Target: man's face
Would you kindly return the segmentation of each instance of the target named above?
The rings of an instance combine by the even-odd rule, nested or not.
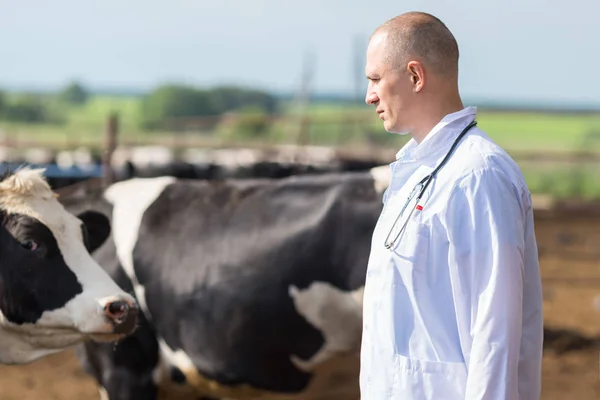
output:
[[[407,134],[411,129],[410,118],[411,100],[414,95],[409,74],[401,68],[394,68],[390,61],[386,62],[387,51],[385,33],[378,33],[372,37],[367,50],[366,69],[366,75],[369,82],[366,97],[366,103],[374,105],[379,116],[384,122],[384,127],[389,133]]]

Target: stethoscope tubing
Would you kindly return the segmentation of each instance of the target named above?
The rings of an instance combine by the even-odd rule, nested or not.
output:
[[[473,120],[469,125],[467,125],[455,140],[444,158],[436,168],[431,173],[426,176],[414,187],[393,224],[388,234],[384,243],[385,248],[391,249],[400,235],[403,231],[411,217],[415,209],[419,207],[419,203],[425,191],[435,176],[446,163],[456,148],[460,141],[471,128],[477,125],[477,121]],[[421,186],[416,199],[415,207],[412,208],[410,213],[396,237],[392,242],[388,243],[388,240],[396,224],[410,202],[413,198],[415,192],[419,186]]]

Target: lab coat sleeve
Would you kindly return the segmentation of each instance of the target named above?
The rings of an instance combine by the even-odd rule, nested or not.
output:
[[[527,197],[522,194],[503,172],[489,167],[464,177],[456,186],[449,201],[447,226],[450,244],[450,271],[457,300],[457,310],[462,327],[461,335],[468,335],[467,339],[462,338],[463,343],[471,342],[471,347],[463,350],[468,369],[465,400],[519,400],[518,366],[522,333],[522,310],[524,271],[524,219]]]

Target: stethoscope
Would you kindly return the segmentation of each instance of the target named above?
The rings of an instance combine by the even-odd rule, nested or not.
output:
[[[436,168],[431,173],[426,176],[414,187],[403,206],[399,214],[391,228],[386,238],[384,244],[387,249],[391,249],[400,235],[402,234],[415,209],[421,210],[422,206],[418,203],[434,177],[445,164],[463,136],[467,133],[468,130],[477,125],[477,122],[474,120],[463,130],[455,140],[451,147],[444,158]],[[418,191],[418,195],[416,198],[416,206],[412,208],[402,227],[392,242],[388,242],[390,236],[395,226],[409,204],[413,199]]]

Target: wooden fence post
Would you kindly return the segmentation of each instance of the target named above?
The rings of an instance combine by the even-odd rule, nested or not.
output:
[[[113,112],[108,117],[106,126],[103,156],[102,160],[103,176],[103,184],[105,188],[114,181],[114,176],[111,163],[112,157],[117,145],[118,123],[118,114]]]

